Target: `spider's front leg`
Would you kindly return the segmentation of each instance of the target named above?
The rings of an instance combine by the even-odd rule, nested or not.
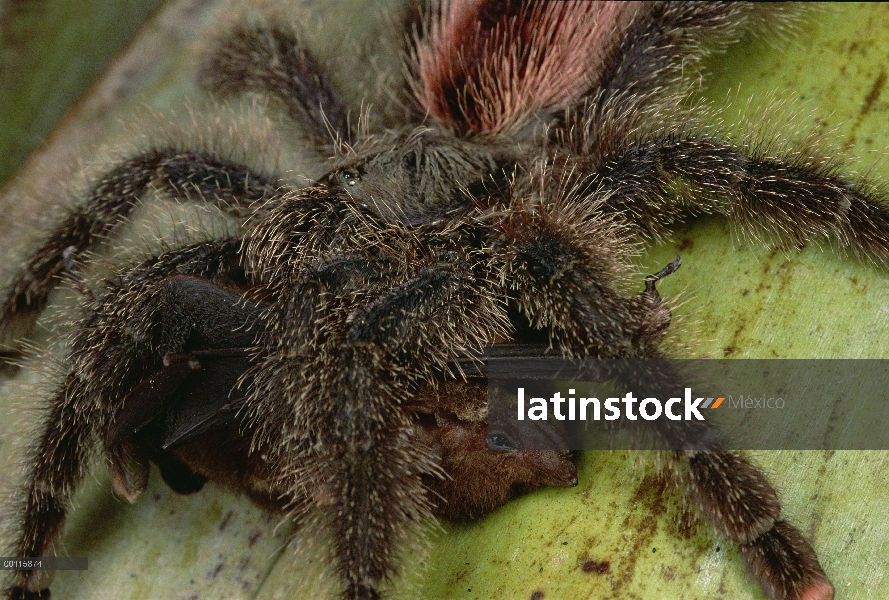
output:
[[[835,162],[808,155],[784,156],[752,152],[716,139],[683,134],[661,134],[639,141],[606,155],[598,172],[586,182],[590,190],[605,198],[600,211],[606,215],[619,215],[642,236],[658,238],[668,233],[669,227],[689,214],[721,213],[753,236],[763,231],[776,243],[799,248],[811,240],[826,239],[861,256],[885,265],[889,263],[889,205],[867,184],[844,177]],[[692,193],[676,193],[676,182],[692,185]]]
[[[138,204],[139,200],[151,187],[177,198],[211,203],[245,222],[256,216],[251,211],[251,205],[272,197],[278,188],[276,179],[210,153],[183,151],[172,148],[152,150],[126,160],[104,175],[87,193],[85,202],[73,208],[36,252],[30,258],[8,287],[0,311],[0,331],[8,330],[15,319],[22,314],[33,314],[43,308],[51,291],[65,272],[78,272],[77,255],[88,250],[126,221]]]
[[[638,296],[625,296],[615,289],[616,276],[627,263],[621,264],[619,232],[597,213],[603,206],[583,197],[553,202],[542,200],[533,210],[508,211],[491,233],[495,264],[516,294],[517,305],[535,328],[548,328],[550,337],[566,355],[578,358],[660,358],[659,345],[670,322],[670,312],[654,290],[655,279],[675,269],[674,264],[648,280],[644,291]],[[748,568],[773,600],[827,600],[833,598],[833,590],[812,548],[795,528],[780,519],[780,502],[765,476],[739,454],[724,451],[709,441],[706,450],[683,452],[689,466],[681,483],[694,504],[722,534],[740,545]],[[672,447],[699,440],[708,432],[668,422],[658,425],[657,434]]]
[[[332,536],[333,557],[343,586],[343,598],[366,600],[380,597],[382,587],[395,574],[397,550],[434,514],[421,475],[441,473],[434,455],[418,436],[411,404],[419,382],[434,375],[434,366],[443,367],[448,353],[456,348],[477,347],[493,339],[503,325],[483,284],[455,266],[444,264],[406,265],[386,260],[385,268],[373,268],[372,259],[359,269],[357,260],[343,260],[321,266],[302,284],[293,289],[294,302],[285,301],[286,313],[301,314],[308,310],[313,328],[309,333],[318,351],[293,370],[294,355],[305,356],[304,335],[287,340],[289,328],[274,333],[264,351],[268,356],[257,378],[256,395],[284,394],[284,405],[289,407],[288,435],[293,449],[288,471],[293,482],[295,497],[304,496],[306,489],[320,497],[305,504],[304,526],[321,526]],[[304,310],[297,309],[307,298],[318,305]],[[364,285],[355,290],[356,280]]]
[[[205,405],[206,396],[196,399],[178,393],[194,370],[202,368],[198,354],[212,355],[214,350],[251,348],[256,332],[249,330],[262,308],[231,289],[239,286],[238,238],[199,244],[152,259],[107,282],[107,290],[97,299],[84,301],[84,316],[75,332],[68,355],[70,371],[53,400],[43,423],[43,432],[31,450],[30,470],[25,488],[15,555],[21,557],[42,557],[52,555],[66,515],[68,503],[81,479],[95,440],[102,439],[117,492],[133,502],[147,484],[149,458],[157,461],[168,484],[183,491],[194,491],[204,480],[164,446],[167,437],[193,417],[194,404]],[[16,571],[8,597],[19,599],[49,598],[47,571]],[[203,381],[204,392],[216,396],[218,407],[227,401],[232,387],[211,380]]]
[[[326,154],[332,146],[335,150],[341,141],[350,142],[357,126],[349,121],[348,104],[326,75],[322,65],[300,41],[296,32],[280,24],[250,26],[243,26],[227,32],[217,40],[215,48],[202,66],[201,77],[204,87],[223,96],[239,94],[248,91],[267,92],[282,101],[290,118],[301,125],[311,141],[320,152]]]

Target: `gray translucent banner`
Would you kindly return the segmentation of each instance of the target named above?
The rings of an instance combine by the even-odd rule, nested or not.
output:
[[[889,448],[889,360],[780,360],[620,360],[578,361],[555,358],[491,358],[487,361],[489,445],[493,448],[512,448],[528,450],[640,449],[819,450],[884,450]]]
[[[29,557],[25,558],[7,557],[0,557],[0,570],[36,570],[43,571],[66,570],[88,570],[88,559],[85,557]]]

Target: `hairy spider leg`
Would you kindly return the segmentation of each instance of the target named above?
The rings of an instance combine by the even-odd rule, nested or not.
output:
[[[350,122],[348,104],[329,79],[321,64],[301,42],[295,32],[281,25],[240,27],[228,32],[216,42],[215,50],[201,66],[201,83],[205,88],[222,96],[233,95],[248,91],[267,92],[282,101],[290,118],[301,125],[315,147],[326,156],[332,148],[338,150],[342,141],[349,142],[354,138],[357,124]]]
[[[267,349],[269,356],[257,377],[256,392],[263,397],[273,390],[292,390],[286,400],[292,409],[291,437],[311,442],[299,445],[291,465],[295,485],[304,488],[306,482],[323,482],[331,501],[299,519],[309,527],[319,524],[331,533],[336,566],[342,580],[344,598],[364,599],[379,598],[380,587],[393,576],[396,553],[434,512],[420,475],[440,471],[429,449],[406,433],[413,429],[413,418],[408,408],[416,390],[417,376],[427,374],[430,365],[416,364],[417,356],[429,356],[444,349],[470,345],[453,320],[468,318],[469,309],[480,304],[472,279],[458,276],[453,266],[425,265],[404,281],[404,273],[388,287],[355,297],[347,293],[336,299],[321,299],[327,307],[310,317],[325,344],[296,372],[288,358],[287,346],[272,338]],[[300,340],[294,339],[296,346],[290,354],[304,350]],[[456,295],[463,301],[452,304]]]
[[[675,106],[676,100],[696,86],[694,75],[700,71],[702,59],[709,54],[720,51],[733,42],[746,30],[777,29],[790,25],[799,8],[774,6],[762,7],[744,3],[667,2],[640,6],[619,36],[620,40],[603,58],[602,74],[586,94],[579,97],[575,107],[585,106],[579,113],[596,124],[608,121],[616,107],[622,110],[620,125],[623,131],[631,131],[635,125],[650,115],[651,106]],[[568,128],[580,124],[569,115],[565,122]]]
[[[700,452],[687,452],[688,470],[683,482],[689,496],[720,533],[740,545],[741,554],[750,572],[770,598],[794,600],[831,600],[835,592],[818,561],[815,551],[798,530],[780,518],[780,504],[775,492],[762,472],[737,453],[724,451],[704,451]]]
[[[166,408],[167,395],[184,377],[184,373],[172,376],[172,385],[150,394],[132,394],[143,380],[177,363],[163,365],[171,354],[216,348],[251,347],[256,333],[250,329],[260,309],[258,305],[214,283],[242,284],[239,257],[240,239],[228,239],[198,244],[156,257],[105,282],[108,290],[98,299],[83,299],[82,316],[67,354],[70,370],[44,417],[42,435],[32,449],[21,517],[21,533],[16,546],[16,556],[45,556],[50,552],[64,522],[68,502],[82,476],[94,441],[103,433],[104,450],[110,464],[116,489],[124,497],[133,502],[145,487],[148,475],[148,448],[132,436]],[[48,578],[40,571],[17,571],[11,597],[26,598],[47,598]],[[169,456],[171,478],[180,466]],[[224,398],[229,390],[216,391]],[[128,421],[114,424],[115,417]],[[124,406],[135,401],[141,406]]]
[[[29,260],[10,285],[0,309],[0,330],[7,329],[15,318],[24,313],[35,313],[44,307],[50,292],[65,271],[77,271],[78,266],[74,260],[77,254],[89,249],[123,223],[136,207],[141,196],[152,187],[178,198],[211,203],[245,222],[254,217],[251,206],[274,196],[279,185],[276,179],[212,154],[167,148],[149,151],[124,161],[111,170],[92,186],[84,203],[70,209],[67,216]]]
[[[20,519],[21,525],[15,548],[17,557],[40,557],[52,554],[55,541],[61,533],[69,500],[85,473],[85,467],[95,431],[93,423],[87,418],[71,418],[74,409],[68,395],[82,390],[83,385],[74,375],[70,375],[53,398],[50,411],[46,414],[41,434],[31,452],[29,482],[26,489],[26,498]],[[19,570],[14,572],[12,588],[5,590],[11,600],[44,600],[50,597],[48,587],[51,581],[52,571]]]
[[[677,221],[690,214],[719,213],[753,236],[764,233],[775,243],[799,247],[812,240],[825,239],[850,250],[857,256],[885,265],[889,263],[889,210],[885,201],[865,182],[855,182],[843,176],[835,163],[812,156],[768,156],[764,152],[750,151],[710,138],[681,133],[666,133],[631,144],[605,157],[602,166],[586,185],[604,200],[600,212],[621,217],[643,238],[661,239]],[[693,193],[676,192],[676,181],[691,184]]]

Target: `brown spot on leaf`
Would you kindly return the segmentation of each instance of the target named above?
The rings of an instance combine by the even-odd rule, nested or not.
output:
[[[544,597],[544,592],[540,590],[536,590],[531,594],[530,599],[533,600],[542,600]]]
[[[862,116],[868,114],[872,108],[873,104],[879,99],[887,78],[885,71],[881,69],[881,70],[868,94],[865,98],[860,114]]]
[[[207,576],[210,580],[211,579],[215,578],[220,573],[224,566],[224,562],[219,562],[210,572],[209,571]]]
[[[592,573],[601,575],[606,574],[610,571],[610,561],[600,561],[588,560],[583,563],[581,568],[584,573]]]
[[[228,511],[224,516],[217,529],[221,532],[224,531],[233,516],[233,511]]]

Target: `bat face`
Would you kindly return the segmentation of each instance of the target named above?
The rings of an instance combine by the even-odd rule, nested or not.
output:
[[[429,557],[421,565],[407,564],[405,583],[397,583],[393,595],[439,598],[508,597],[671,597],[694,590],[690,597],[759,597],[757,586],[744,573],[734,548],[708,533],[690,533],[674,523],[672,492],[655,476],[640,475],[635,454],[588,453],[579,463],[579,486],[569,489],[544,489],[511,502],[478,524],[445,527],[444,535],[434,536]],[[737,238],[721,219],[708,216],[678,230],[669,241],[651,248],[642,258],[642,272],[654,272],[681,253],[684,269],[659,287],[662,296],[687,300],[673,313],[687,318],[674,332],[679,345],[687,344],[694,355],[746,357],[873,357],[885,355],[886,329],[880,326],[885,276],[881,271],[812,246],[773,252],[757,243]],[[304,594],[304,583],[324,587],[315,577],[324,565],[295,564],[291,554],[278,552],[289,531],[241,497],[208,485],[198,496],[180,497],[165,487],[155,473],[142,500],[130,508],[114,502],[107,494],[109,484],[86,482],[66,527],[65,544],[71,556],[90,556],[89,573],[59,572],[52,589],[58,598],[94,597],[118,585],[130,590],[134,579],[146,590],[144,597],[165,597],[193,593],[209,597],[232,593],[272,595],[284,590]],[[848,499],[849,481],[866,490],[879,475],[880,453],[784,453],[755,456],[777,485],[786,511],[815,544],[826,570],[838,587],[847,579],[861,591],[880,567],[858,559],[880,545],[877,529],[862,532],[853,515],[869,512],[870,497]],[[722,104],[723,91],[772,71],[769,60],[798,75],[812,55],[837,47],[848,56],[857,38],[824,41],[829,34],[843,35],[839,23],[856,22],[852,16],[837,20],[831,14],[824,25],[805,26],[806,39],[782,55],[759,42],[736,48],[714,65],[716,76],[705,90],[707,97]],[[860,138],[881,149],[879,76],[860,66],[860,80],[840,74],[819,89],[817,122],[843,129],[838,137],[858,151]],[[767,80],[760,89],[799,90],[786,96],[815,94],[810,84],[794,82]],[[832,555],[829,545],[853,538],[845,550]],[[105,519],[111,523],[96,538],[92,522]],[[156,570],[158,556],[171,557]],[[144,553],[133,553],[147,541]]]

